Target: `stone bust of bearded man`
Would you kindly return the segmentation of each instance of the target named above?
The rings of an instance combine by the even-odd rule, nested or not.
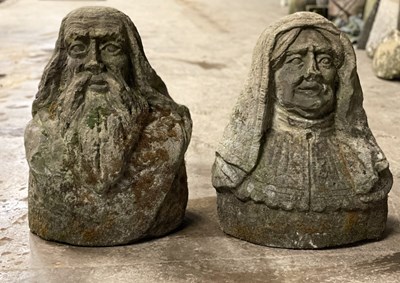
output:
[[[248,80],[239,98],[218,150],[213,168],[213,184],[217,191],[218,210],[221,227],[226,233],[254,243],[271,246],[291,248],[321,248],[341,245],[369,239],[379,239],[384,232],[387,215],[387,195],[392,185],[392,178],[387,160],[368,127],[367,120],[362,104],[363,96],[356,69],[356,58],[350,41],[330,22],[317,14],[304,12],[287,16],[265,30],[260,37],[254,51],[252,65]]]
[[[169,95],[166,86],[150,65],[145,55],[139,34],[131,20],[124,14],[112,8],[98,7],[85,7],[73,11],[63,19],[54,53],[45,69],[32,109],[33,117],[26,129],[25,136],[26,155],[30,169],[29,188],[29,223],[31,231],[44,239],[89,246],[104,246],[130,243],[144,238],[161,236],[177,228],[183,220],[187,202],[187,186],[184,154],[189,143],[192,125],[188,109],[175,103]]]

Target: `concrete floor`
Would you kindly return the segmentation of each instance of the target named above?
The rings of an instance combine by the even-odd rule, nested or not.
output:
[[[286,14],[286,9],[279,7],[279,0],[146,0],[128,1],[118,0],[96,1],[7,0],[0,4],[0,252],[0,282],[307,282],[400,282],[400,122],[400,84],[377,79],[370,68],[371,62],[362,51],[357,51],[360,77],[364,91],[365,107],[372,130],[390,162],[395,181],[389,200],[389,216],[386,235],[382,241],[364,243],[354,246],[335,249],[304,251],[271,248],[254,245],[225,235],[219,228],[216,215],[215,192],[210,183],[210,171],[215,149],[248,72],[252,50],[261,31],[274,20]],[[190,189],[190,197],[185,224],[181,230],[163,238],[127,246],[104,248],[81,248],[44,241],[30,233],[27,224],[27,186],[28,168],[24,157],[23,136],[24,127],[30,118],[30,108],[43,69],[48,60],[55,42],[62,17],[73,8],[88,5],[105,5],[118,8],[130,16],[140,31],[149,61],[166,83],[174,99],[190,108],[194,124],[193,138],[186,156]]]

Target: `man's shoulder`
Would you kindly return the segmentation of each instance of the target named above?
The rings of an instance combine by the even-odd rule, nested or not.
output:
[[[178,131],[182,131],[186,144],[190,140],[192,129],[192,122],[189,110],[186,106],[178,104],[171,99],[165,97],[160,99],[154,100],[149,100],[149,115],[146,123],[145,132],[151,130],[152,128],[163,129],[169,129],[166,131],[170,133],[176,126]]]

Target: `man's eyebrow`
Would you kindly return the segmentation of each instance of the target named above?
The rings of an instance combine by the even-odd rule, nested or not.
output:
[[[68,37],[72,37],[74,38],[79,37],[83,37],[88,36],[88,33],[90,32],[86,31],[79,32],[73,31],[75,32],[70,32],[65,35]]]
[[[308,47],[304,47],[306,48],[291,49],[286,51],[285,54],[286,55],[300,54],[304,54],[308,52]]]
[[[320,54],[323,53],[332,55],[334,52],[333,48],[327,47],[318,47],[318,45],[315,49],[315,52]]]
[[[124,42],[123,36],[122,36],[120,32],[116,31],[105,31],[104,33],[102,32],[94,36],[96,38],[101,38],[105,37],[118,42],[120,43]],[[79,31],[73,31],[67,32],[65,38],[68,38],[73,40],[83,38],[91,37],[88,30],[81,30]]]
[[[120,31],[118,30],[119,31],[115,30],[111,31],[112,30],[109,30],[105,31],[105,32],[100,35],[102,36],[116,37],[115,38],[121,37]]]

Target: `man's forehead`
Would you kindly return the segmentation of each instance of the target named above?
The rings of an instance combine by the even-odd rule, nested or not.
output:
[[[65,38],[72,38],[78,36],[100,37],[112,35],[118,37],[122,34],[123,26],[122,22],[115,19],[106,19],[102,18],[98,19],[90,18],[80,18],[76,19],[72,18],[67,20],[65,24]]]

